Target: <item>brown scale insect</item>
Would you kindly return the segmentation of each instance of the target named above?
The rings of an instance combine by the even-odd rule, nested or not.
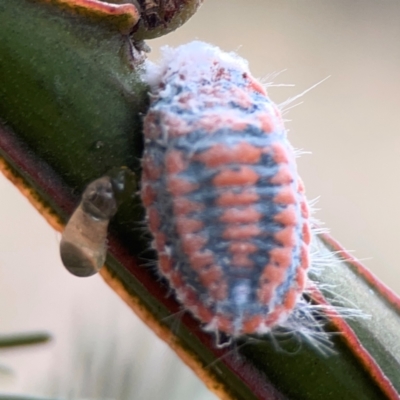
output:
[[[126,167],[111,170],[108,174],[90,183],[84,191],[80,203],[70,218],[64,230],[60,244],[60,254],[63,264],[70,273],[80,277],[87,277],[96,274],[104,264],[107,253],[107,239],[108,227],[110,220],[116,213],[120,204],[132,196],[136,189],[135,175]]]
[[[77,276],[83,277],[90,276],[98,272],[103,265],[105,261],[107,250],[106,240],[108,227],[110,219],[114,216],[117,210],[117,205],[110,177],[106,176],[96,180],[90,184],[83,193],[81,202],[71,217],[62,235],[62,239],[60,245],[60,253],[62,261],[68,271]]]

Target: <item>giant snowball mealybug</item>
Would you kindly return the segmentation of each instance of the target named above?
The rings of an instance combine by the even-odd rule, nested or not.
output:
[[[193,42],[174,49],[164,48],[164,62],[159,66],[148,66],[147,79],[152,89],[150,109],[144,120],[145,149],[142,162],[141,197],[146,210],[148,224],[158,256],[159,270],[169,282],[183,306],[205,325],[206,330],[224,333],[234,337],[252,333],[263,334],[288,320],[295,310],[306,285],[309,262],[310,229],[309,212],[302,182],[297,173],[294,151],[287,139],[279,108],[268,98],[265,88],[250,74],[247,63],[235,54],[225,53],[213,46],[200,42]]]

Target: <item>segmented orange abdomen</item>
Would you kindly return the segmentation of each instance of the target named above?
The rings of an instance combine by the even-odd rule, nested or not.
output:
[[[148,223],[158,255],[160,271],[167,279],[185,308],[189,310],[211,330],[218,330],[234,336],[252,333],[264,333],[285,320],[293,309],[305,286],[310,238],[308,209],[302,183],[298,177],[293,149],[287,140],[279,109],[269,99],[263,86],[250,75],[246,62],[233,54],[223,53],[218,49],[199,41],[174,49],[166,50],[166,64],[148,75],[152,85],[152,102],[145,120],[145,146],[141,194],[147,213]]]

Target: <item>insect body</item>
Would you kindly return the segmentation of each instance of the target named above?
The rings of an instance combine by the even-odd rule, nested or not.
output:
[[[82,201],[71,217],[63,233],[60,245],[60,253],[64,266],[73,274],[79,276],[90,276],[98,272],[103,265],[105,260],[107,250],[106,241],[107,231],[110,218],[115,214],[117,207],[110,178],[108,177],[103,177],[89,184],[82,196]]]
[[[120,204],[127,199],[131,197],[136,188],[135,181],[135,175],[127,168],[122,167],[113,169],[106,175],[90,183],[84,191],[79,205],[72,215],[65,228],[60,245],[60,253],[62,261],[67,270],[73,274],[82,277],[90,276],[98,272],[105,262],[107,251],[107,232],[110,219],[115,215]]]
[[[153,100],[144,122],[145,146],[141,194],[158,257],[160,270],[174,289],[180,302],[206,325],[207,330],[224,332],[235,337],[251,333],[266,333],[273,327],[284,322],[294,309],[305,287],[307,270],[309,266],[309,245],[310,241],[309,214],[303,185],[297,173],[293,149],[287,140],[279,109],[269,99],[263,86],[252,77],[244,60],[201,42],[194,42],[174,50],[166,49],[165,64],[150,71],[148,75],[152,88]]]

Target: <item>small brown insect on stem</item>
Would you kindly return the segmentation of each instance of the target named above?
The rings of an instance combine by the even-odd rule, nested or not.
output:
[[[98,272],[104,264],[107,252],[107,232],[110,219],[115,215],[121,202],[128,196],[131,196],[135,189],[135,185],[132,183],[134,179],[134,174],[126,168],[121,168],[90,183],[82,194],[82,199],[79,205],[72,215],[62,235],[62,239],[60,245],[60,253],[62,261],[67,270],[76,276],[85,277],[90,276]]]

